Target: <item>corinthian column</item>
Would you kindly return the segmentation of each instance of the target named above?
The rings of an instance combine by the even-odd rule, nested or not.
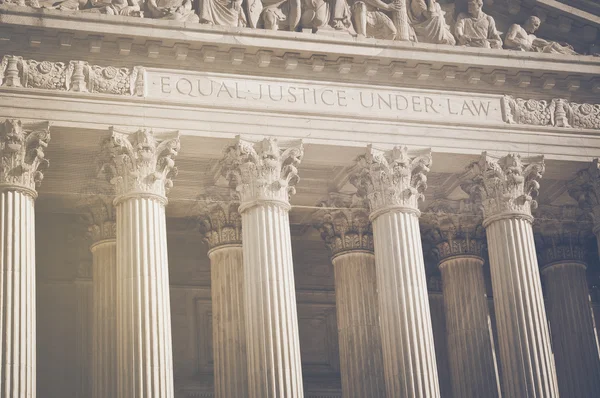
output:
[[[588,231],[585,224],[575,217],[568,217],[577,214],[568,208],[553,208],[545,207],[537,216],[544,219],[534,225],[537,233],[539,256],[546,296],[546,303],[556,361],[556,366],[560,395],[564,397],[580,398],[600,396],[600,351],[596,334],[586,275],[586,254],[584,248]]]
[[[423,256],[418,218],[420,214],[417,203],[426,188],[426,174],[431,163],[430,151],[410,155],[406,147],[397,147],[387,152],[379,151],[369,146],[366,153],[357,159],[357,172],[349,180],[357,187],[359,196],[366,196],[369,202],[373,227],[376,268],[385,377],[387,397],[440,397],[439,386]]]
[[[90,249],[93,259],[93,276],[92,289],[93,293],[92,320],[91,375],[92,380],[91,397],[96,398],[117,397],[117,303],[116,232],[115,211],[110,198],[96,196],[86,204],[89,224],[89,233],[92,243]]]
[[[544,171],[543,157],[522,159],[516,153],[500,158],[493,158],[484,152],[479,161],[469,165],[461,187],[469,193],[474,201],[482,204],[484,215],[483,225],[486,229],[499,340],[503,394],[510,398],[533,397],[558,397],[555,366],[550,340],[533,237],[531,208],[537,206],[535,199],[539,186],[538,180]]]
[[[320,220],[318,227],[324,240],[332,255],[335,277],[336,302],[342,386],[342,396],[351,398],[385,397],[385,389],[377,293],[375,261],[371,223],[368,218],[368,209],[354,206],[350,198],[332,194],[329,200],[321,204],[328,209],[319,211],[316,215]]]
[[[275,139],[267,139],[255,144],[242,140],[238,137],[235,143],[226,148],[223,164],[226,176],[239,195],[243,230],[243,253],[248,379],[248,396],[254,398],[290,398],[303,397],[302,375],[297,314],[289,221],[289,196],[295,192],[294,187],[298,180],[297,168],[303,155],[302,143],[282,150]]]
[[[217,201],[204,203],[200,219],[201,227],[209,247],[208,253],[211,263],[211,278],[214,382],[215,398],[244,397],[248,396],[248,383],[247,368],[244,297],[244,281],[242,247],[241,217],[238,211],[239,203],[220,200],[216,197]]]
[[[429,207],[427,218],[433,226],[431,233],[442,278],[450,368],[452,380],[453,396],[462,398],[497,397],[501,396],[483,272],[484,261],[482,255],[485,233],[481,224],[481,218],[476,215],[470,206],[449,202],[439,203]]]
[[[131,134],[113,131],[104,148],[108,163],[104,168],[110,181],[115,185],[117,274],[117,398],[174,398],[173,370],[167,246],[165,216],[166,194],[172,183],[171,179],[176,173],[173,157],[177,155],[179,144],[178,133],[166,133],[163,137],[143,129]]]
[[[0,366],[0,398],[36,398],[36,304],[35,281],[35,234],[34,201],[37,196],[36,187],[43,179],[42,169],[48,165],[48,161],[44,159],[44,151],[50,139],[49,124],[24,125],[18,120],[5,120],[0,126],[0,342],[1,349]]]

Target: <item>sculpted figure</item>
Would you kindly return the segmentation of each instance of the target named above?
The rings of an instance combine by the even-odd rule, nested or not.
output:
[[[494,48],[502,48],[502,41],[500,35],[496,28],[495,22],[493,18],[482,11],[483,0],[468,0],[468,13],[462,13],[458,16],[455,28],[455,35],[460,45],[473,47]]]
[[[247,26],[246,16],[242,7],[243,0],[199,0],[199,15],[200,23],[215,25],[238,27],[243,27]]]
[[[445,13],[436,0],[408,0],[408,5],[407,10],[410,23],[415,32],[418,39],[423,42],[430,43],[455,45],[456,41],[450,30],[450,27],[447,25],[444,17]]]
[[[388,2],[390,0],[359,0],[354,4],[352,9],[355,29],[358,34],[379,39],[385,39],[390,40],[401,39],[399,30],[404,29],[408,29],[408,40],[412,41],[416,41],[416,36],[413,29],[408,23],[406,12],[406,0],[392,0]]]
[[[537,37],[532,33],[535,33],[541,24],[541,20],[535,16],[530,16],[523,26],[514,23],[509,29],[504,42],[505,48],[515,50],[548,53],[556,53],[573,55],[576,53],[571,45],[545,40]]]
[[[302,17],[301,18],[301,24],[302,28],[311,28],[315,31],[322,29],[333,29],[343,31],[353,31],[352,25],[351,10],[346,0],[304,0]]]
[[[192,0],[147,0],[146,4],[148,12],[146,15],[151,18],[173,20],[189,22],[199,22],[199,18],[192,8]]]
[[[301,16],[301,0],[265,0],[264,7],[258,21],[258,27],[270,30],[286,30],[295,31],[299,24]],[[253,6],[249,4],[249,9],[253,9]],[[261,0],[253,0],[257,2]]]
[[[83,10],[85,12],[106,14],[109,15],[116,15],[129,16],[142,17],[143,13],[141,9],[141,4],[135,0],[115,0],[109,1],[93,0],[89,0]]]

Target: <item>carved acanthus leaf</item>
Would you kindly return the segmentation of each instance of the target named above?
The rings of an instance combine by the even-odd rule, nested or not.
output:
[[[323,209],[318,211],[314,214],[314,218],[319,221],[314,226],[321,232],[321,236],[334,257],[341,253],[355,250],[370,251],[374,251],[371,221],[369,219],[369,214],[368,203],[363,200],[355,200],[356,198],[349,195],[345,195],[333,193],[327,199],[319,204]]]
[[[84,61],[75,60],[66,63],[45,61],[39,62],[35,60],[24,60],[20,57],[8,55],[3,58],[0,70],[0,81],[2,86],[15,87],[20,87],[56,90],[63,90],[75,92],[88,92],[121,95],[143,96],[145,89],[145,68],[138,66],[131,68],[118,68],[111,66],[105,66],[91,65]]]
[[[539,182],[545,169],[543,156],[523,159],[517,154],[510,154],[500,158],[491,157],[484,151],[479,160],[467,167],[467,172],[463,175],[461,187],[471,198],[475,203],[482,203],[485,225],[490,217],[501,217],[505,215],[523,215],[531,219],[531,210],[537,207],[536,199],[539,189]]]
[[[406,147],[396,147],[389,151],[378,150],[369,145],[366,154],[359,156],[356,161],[356,171],[350,176],[350,183],[357,188],[357,194],[368,199],[372,213],[388,208],[401,207],[418,211],[418,201],[424,199],[424,192],[427,187],[427,174],[432,163],[431,150],[426,150],[415,153],[409,152]]]
[[[503,96],[503,115],[505,122],[516,124],[526,124],[543,126],[566,127],[594,129],[600,129],[600,104],[577,103],[562,99],[553,99],[550,101],[531,99],[527,100],[510,96]]]
[[[113,204],[113,197],[99,194],[92,196],[85,196],[79,203],[79,207],[83,210],[88,226],[88,236],[93,243],[105,240],[116,238],[116,213]]]
[[[543,266],[558,262],[565,261],[585,262],[587,254],[585,248],[591,235],[591,224],[584,212],[574,206],[541,206],[536,212],[536,218],[533,225],[539,264]]]
[[[6,119],[0,126],[0,185],[21,187],[34,194],[36,186],[40,184],[44,177],[42,171],[48,167],[49,163],[45,156],[44,152],[50,140],[49,122],[32,125],[24,125],[20,120],[12,119]]]
[[[446,200],[433,202],[427,209],[421,217],[421,221],[424,227],[424,236],[434,244],[433,253],[439,262],[450,257],[463,255],[482,256],[485,245],[485,231],[482,225],[482,216],[474,204],[469,201],[453,201]]]
[[[133,133],[119,132],[113,129],[110,136],[103,144],[102,153],[104,160],[102,171],[109,182],[115,186],[117,198],[124,195],[149,194],[165,198],[173,183],[171,179],[177,175],[174,158],[180,149],[179,131],[157,134],[145,129],[141,129]]]
[[[297,168],[301,162],[304,152],[302,142],[285,148],[281,148],[275,138],[266,138],[262,141],[255,143],[243,140],[238,136],[235,142],[226,148],[222,162],[224,176],[229,180],[231,188],[235,190],[239,196],[242,209],[255,203],[263,201],[278,202],[289,206],[289,196],[295,193],[295,186],[299,180]]]
[[[590,163],[588,167],[577,172],[576,177],[567,183],[568,192],[571,197],[577,201],[581,209],[588,213],[592,217],[594,224],[594,232],[597,233],[600,231],[600,163],[598,157]]]
[[[198,203],[200,207],[198,219],[200,232],[204,235],[204,239],[208,244],[210,249],[224,245],[241,245],[242,241],[242,229],[241,216],[239,213],[239,202],[228,200],[224,198],[216,196],[203,199]]]

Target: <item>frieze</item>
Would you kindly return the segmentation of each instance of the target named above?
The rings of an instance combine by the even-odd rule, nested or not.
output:
[[[594,104],[571,102],[564,99],[540,100],[515,98],[511,96],[503,96],[503,110],[504,120],[510,124],[524,124],[544,126],[563,127],[595,129],[600,129],[600,104]]]
[[[91,65],[84,61],[55,62],[47,61],[26,60],[21,57],[9,55],[5,55],[0,66],[0,81],[2,86],[9,87],[19,87],[77,92],[85,92],[132,96],[143,96],[145,89],[144,68],[138,66],[131,68],[120,68],[108,66]]]

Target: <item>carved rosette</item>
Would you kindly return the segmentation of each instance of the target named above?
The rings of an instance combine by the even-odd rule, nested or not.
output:
[[[420,214],[418,207],[418,201],[424,199],[424,192],[427,187],[427,175],[432,162],[431,151],[409,152],[406,147],[395,147],[389,151],[378,150],[369,145],[365,154],[358,157],[356,161],[356,172],[350,176],[350,183],[356,187],[358,196],[367,198],[371,209],[371,220],[381,213],[391,209],[400,209]]]
[[[295,186],[299,180],[297,168],[301,162],[304,152],[302,142],[281,149],[276,139],[272,138],[266,138],[262,141],[255,143],[243,140],[238,136],[233,144],[226,148],[222,162],[224,176],[228,179],[231,187],[237,194],[241,202],[240,214],[246,209],[261,203],[277,203],[289,209],[289,196],[295,193]]]
[[[321,233],[321,236],[333,257],[349,251],[361,251],[374,252],[372,226],[369,219],[369,211],[365,202],[353,203],[352,197],[340,195],[332,194],[329,199],[319,205],[325,209],[316,211],[315,216],[319,221],[316,227]],[[365,206],[360,207],[361,204]]]
[[[598,157],[590,163],[588,167],[577,172],[576,177],[567,183],[568,191],[571,197],[577,201],[581,209],[588,213],[592,218],[594,225],[593,229],[595,234],[600,233],[600,163]]]
[[[239,212],[239,202],[231,201],[221,201],[217,197],[215,201],[206,201],[201,204],[201,214],[198,218],[200,231],[204,236],[204,238],[208,245],[210,250],[227,245],[242,245],[242,227],[241,216]]]
[[[21,189],[34,197],[38,196],[35,189],[40,184],[44,177],[42,171],[48,167],[49,163],[45,156],[44,152],[50,140],[49,123],[44,123],[25,125],[19,120],[13,119],[6,119],[0,126],[0,189]]]
[[[475,206],[470,202],[437,201],[430,206],[422,217],[423,224],[426,225],[428,230],[425,235],[431,240],[434,245],[433,253],[439,263],[449,258],[456,256],[474,256],[481,257],[485,248],[485,231],[482,225],[482,217],[480,213],[476,211]]]
[[[544,268],[555,263],[568,262],[572,262],[585,264],[587,253],[585,249],[586,245],[586,240],[590,235],[591,225],[579,209],[572,206],[542,206],[536,213],[536,219],[533,226],[535,235],[536,245],[538,252],[538,261],[541,267]]]
[[[103,144],[102,154],[104,158],[104,163],[102,169],[108,181],[115,186],[116,194],[116,202],[131,196],[152,196],[160,198],[166,204],[166,196],[173,184],[172,180],[177,174],[174,159],[180,149],[179,131],[159,134],[145,129],[141,129],[133,133],[118,132],[113,129],[110,136]]]
[[[483,152],[479,161],[473,163],[467,167],[467,172],[463,175],[461,187],[471,198],[475,203],[481,203],[484,216],[484,226],[497,219],[516,216],[525,218],[532,221],[531,210],[537,207],[536,198],[539,190],[539,181],[546,167],[542,156],[522,159],[519,154],[509,154],[500,158],[490,156]]]

